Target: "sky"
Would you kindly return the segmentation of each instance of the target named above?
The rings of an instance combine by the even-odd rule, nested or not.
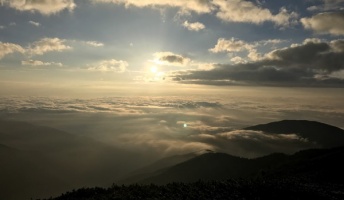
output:
[[[343,128],[344,114],[344,23],[344,0],[278,0],[174,0],[0,0],[0,119],[19,120],[56,128],[75,134],[89,137],[123,148],[145,152],[148,157],[160,157],[204,149],[217,150],[240,156],[255,157],[274,152],[290,153],[301,149],[319,146],[295,135],[284,137],[267,135],[261,132],[250,132],[239,130],[252,125],[286,119],[302,119],[319,121]]]
[[[1,0],[0,9],[0,90],[3,95],[46,95],[105,94],[119,95],[147,90],[164,94],[167,90],[171,92],[203,90],[209,86],[236,86],[307,87],[326,88],[331,87],[340,88],[344,86],[344,0],[291,0],[287,1],[259,0],[252,1],[244,0],[178,0],[174,1],[160,0],[46,0],[42,1],[30,0]]]

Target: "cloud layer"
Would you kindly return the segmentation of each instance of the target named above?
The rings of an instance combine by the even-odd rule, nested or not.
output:
[[[186,153],[199,150],[208,149],[225,152],[235,155],[249,157],[259,156],[274,152],[282,152],[289,153],[306,148],[317,147],[317,145],[294,134],[280,135],[271,134],[258,131],[240,130],[241,128],[256,124],[269,122],[287,118],[315,120],[341,125],[344,118],[344,108],[341,100],[343,95],[338,92],[334,94],[328,93],[336,98],[328,98],[322,94],[317,95],[312,93],[290,97],[286,93],[295,91],[277,89],[280,94],[271,93],[271,89],[265,91],[261,88],[247,92],[242,91],[238,88],[229,92],[231,97],[220,95],[185,96],[151,97],[116,97],[83,99],[63,98],[31,97],[26,98],[14,97],[0,97],[0,117],[5,118],[14,118],[18,120],[28,121],[65,130],[72,133],[88,136],[119,147],[140,152],[152,156],[162,156]]]

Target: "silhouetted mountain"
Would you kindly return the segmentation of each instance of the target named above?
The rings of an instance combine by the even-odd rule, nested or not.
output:
[[[330,149],[317,149],[301,151],[289,156],[282,154],[273,154],[255,159],[248,159],[236,157],[221,153],[210,153],[198,156],[192,159],[174,166],[166,170],[159,175],[146,180],[141,183],[156,183],[161,184],[168,183],[165,185],[155,185],[150,184],[122,186],[113,185],[112,187],[107,189],[99,188],[84,188],[68,192],[54,199],[59,200],[85,200],[102,199],[106,200],[115,199],[226,199],[344,199],[343,186],[344,180],[342,170],[344,166],[341,161],[344,155],[344,147]],[[240,178],[235,180],[230,178]],[[178,181],[172,183],[169,181]]]
[[[296,134],[301,137],[321,145],[325,148],[329,148],[344,145],[344,130],[337,127],[322,123],[313,121],[301,120],[282,120],[284,121],[272,122],[267,124],[263,124],[249,127],[245,128],[245,130],[251,130],[262,131],[273,134]]]
[[[0,120],[0,159],[0,199],[27,199],[31,197],[41,197],[48,194],[51,195],[58,194],[66,190],[77,187],[88,186],[108,186],[121,175],[132,170],[141,163],[140,157],[136,154],[121,150],[86,137],[77,136],[63,131],[47,127],[33,125],[25,122],[9,121],[4,121]],[[22,192],[13,192],[17,190]]]
[[[163,158],[153,163],[152,164],[136,170],[132,172],[124,178],[122,180],[118,181],[118,183],[125,184],[134,183],[138,181],[155,175],[158,173],[160,173],[159,170],[164,170],[164,169],[178,164],[191,159],[197,156],[207,153],[211,153],[214,151],[208,150],[200,150],[202,151],[198,151],[186,154],[170,156],[170,157]]]
[[[150,183],[163,184],[171,182],[191,182],[196,181],[200,179],[205,180],[215,180],[233,178],[237,178],[247,171],[246,167],[248,163],[248,159],[231,156],[227,154],[221,153],[207,153],[194,158],[164,170],[161,170],[162,173],[153,177],[148,178],[142,181],[142,183]]]
[[[270,169],[265,171],[265,177],[295,177],[309,179],[313,181],[322,182],[334,182],[344,184],[344,174],[342,171],[344,167],[344,163],[340,161],[344,159],[344,146],[328,149],[315,149],[305,150],[298,152],[291,156],[281,165],[277,165]]]
[[[292,155],[278,154],[274,154],[254,159],[249,159],[237,157],[222,153],[212,153],[204,154],[189,160],[166,169],[159,172],[154,176],[145,179],[139,182],[142,183],[146,183],[165,184],[171,182],[193,182],[199,180],[224,180],[234,178],[256,178],[264,176],[265,177],[289,177],[293,176],[306,177],[315,180],[326,179],[328,181],[343,181],[343,175],[337,176],[338,174],[342,174],[343,164],[338,164],[339,160],[344,159],[344,147],[339,148],[329,149],[319,149],[302,151]]]

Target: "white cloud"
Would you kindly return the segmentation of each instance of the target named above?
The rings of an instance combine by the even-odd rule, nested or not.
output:
[[[85,44],[95,47],[100,47],[104,46],[104,44],[100,42],[94,41],[86,41]]]
[[[309,18],[303,18],[300,20],[303,25],[306,29],[309,29],[314,31],[317,33],[322,34],[343,35],[344,35],[344,13],[340,12],[329,12],[325,13],[321,13],[313,16]]]
[[[172,0],[174,1],[168,0],[93,0],[93,2],[98,3],[109,3],[122,4],[126,6],[127,7],[133,6],[138,7],[175,7],[179,8],[181,12],[187,12],[192,11],[198,13],[210,13],[214,8],[214,7],[211,3],[211,1],[205,0]]]
[[[248,62],[246,60],[238,56],[234,56],[236,57],[231,58],[231,61],[235,64],[239,64]]]
[[[179,14],[183,15],[188,14],[191,12],[195,12],[200,14],[209,13],[215,12],[217,17],[222,20],[226,21],[239,22],[243,22],[257,24],[261,24],[267,21],[272,22],[279,26],[284,27],[292,25],[297,23],[296,19],[299,15],[296,13],[287,11],[286,8],[282,7],[277,14],[273,14],[270,10],[266,8],[262,8],[260,3],[257,5],[250,1],[244,0],[175,0],[173,1],[169,0],[91,0],[95,3],[108,3],[121,4],[127,7],[133,6],[142,8],[143,7],[159,8],[172,7],[179,8]],[[189,27],[187,22],[183,24],[185,27]]]
[[[283,40],[275,39],[257,41],[249,43],[245,41],[232,38],[231,39],[219,38],[216,45],[208,51],[215,53],[227,52],[231,56],[233,56],[232,53],[239,52],[247,51],[248,52],[247,57],[252,61],[257,61],[261,59],[262,59],[262,55],[257,51],[257,47],[262,46],[272,45],[272,47],[275,47],[275,45],[286,41]],[[237,64],[241,63],[246,63],[247,61],[241,57],[237,56],[233,55],[235,56],[230,60],[233,62]]]
[[[25,49],[23,48],[19,45],[11,43],[4,43],[0,42],[0,59],[2,59],[5,55],[10,54],[16,52],[25,53]]]
[[[7,5],[10,7],[20,11],[24,11],[39,12],[42,14],[46,15],[55,14],[62,11],[63,10],[67,9],[70,11],[75,10],[73,9],[77,6],[76,5],[73,0],[1,0],[1,4],[3,5]]]
[[[232,38],[229,40],[223,38],[219,38],[214,48],[208,50],[214,53],[225,52],[239,52],[245,50],[251,51],[256,45],[251,44],[244,42],[246,41],[238,40]]]
[[[0,29],[5,29],[5,26],[0,26]]]
[[[88,70],[96,71],[111,72],[116,72],[121,73],[125,71],[128,66],[128,64],[126,61],[120,60],[110,59],[112,60],[106,60],[102,61],[98,64],[94,66],[88,68]]]
[[[37,66],[60,66],[61,68],[62,64],[63,63],[49,62],[45,62],[37,60],[29,60],[25,61],[22,61],[21,63],[22,65]]]
[[[269,45],[270,44],[274,45],[279,44],[285,42],[286,42],[286,40],[274,39],[269,39],[267,40],[263,40],[258,42],[264,45]]]
[[[205,28],[205,25],[199,22],[190,23],[187,21],[186,20],[183,24],[184,27],[191,31],[197,31],[201,30]]]
[[[28,50],[29,54],[34,55],[42,55],[47,52],[56,51],[60,52],[66,50],[73,48],[69,46],[64,44],[66,40],[61,39],[57,38],[44,38],[40,40],[35,42],[29,46]]]
[[[37,26],[37,27],[40,26],[40,23],[32,21],[27,22],[32,25]]]
[[[226,52],[230,53],[237,52],[247,51],[248,53],[247,57],[251,60],[256,61],[260,59],[261,59],[261,55],[257,52],[256,47],[262,42],[255,42],[251,44],[241,40],[237,40],[233,38],[229,40],[222,38],[220,38],[214,48],[208,50],[214,53]],[[237,63],[245,63],[245,60],[240,60],[241,57],[235,57],[231,59],[232,62]]]
[[[274,15],[269,9],[262,8],[249,1],[241,0],[230,0],[226,1],[222,0],[213,0],[213,3],[217,6],[219,10],[216,14],[217,17],[225,21],[236,22],[243,22],[257,24],[261,24],[267,21],[272,22],[279,26],[288,26],[291,24],[295,23],[295,19],[298,17],[297,13],[293,12],[288,12],[285,8],[281,8],[278,14]]]

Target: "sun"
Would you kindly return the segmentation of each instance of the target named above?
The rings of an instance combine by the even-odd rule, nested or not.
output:
[[[155,74],[159,71],[158,70],[157,67],[154,66],[150,68],[150,71]]]

